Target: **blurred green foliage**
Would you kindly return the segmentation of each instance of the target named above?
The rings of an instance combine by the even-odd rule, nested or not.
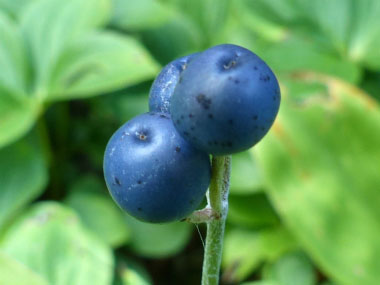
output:
[[[147,97],[152,81],[162,66],[175,58],[221,43],[239,44],[257,53],[273,68],[281,83],[282,103],[279,116],[267,137],[251,150],[234,156],[229,214],[224,247],[222,284],[281,285],[378,285],[380,278],[380,109],[380,1],[376,0],[137,0],[0,0],[0,284],[13,285],[78,284],[82,285],[199,284],[203,247],[195,227],[185,223],[162,225],[143,224],[123,214],[110,199],[102,177],[102,162],[105,145],[114,131],[128,119],[147,110]]]

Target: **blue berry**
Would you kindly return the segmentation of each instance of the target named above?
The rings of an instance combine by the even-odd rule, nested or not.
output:
[[[159,223],[179,220],[187,216],[197,208],[203,199],[210,182],[211,169],[208,155],[196,149],[180,136],[174,127],[168,114],[151,112],[137,116],[120,127],[111,138],[106,148],[104,159],[104,170],[105,180],[112,197],[119,206],[137,219],[148,222]]]
[[[177,84],[180,78],[181,73],[187,68],[187,64],[200,53],[196,53],[176,59],[165,66],[156,78],[151,87],[149,97],[149,110],[155,112],[160,112],[169,113],[170,109],[170,99]]]
[[[186,70],[184,70],[171,98],[170,112],[176,128],[183,137],[196,147],[208,153],[215,155],[224,155],[243,151],[253,146],[267,133],[274,121],[279,109],[280,101],[280,91],[277,79],[267,64],[256,55],[247,49],[232,44],[223,44],[211,48],[201,53],[188,64]]]

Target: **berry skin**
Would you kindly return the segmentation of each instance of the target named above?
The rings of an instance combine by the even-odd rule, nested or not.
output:
[[[119,206],[137,219],[148,222],[159,223],[181,220],[195,210],[201,202],[209,185],[211,172],[209,156],[193,147],[179,135],[168,115],[161,113],[147,113],[138,116],[129,121],[117,130],[111,138],[106,148],[104,159],[104,173],[107,186],[114,200]]]
[[[279,85],[275,76],[267,64],[256,55],[247,49],[232,44],[223,44],[211,48],[201,53],[189,63],[181,75],[181,79],[177,85],[172,96],[170,110],[175,127],[183,137],[196,147],[208,153],[215,155],[224,155],[243,151],[253,146],[267,133],[274,121],[280,105],[280,92]]]
[[[186,69],[188,63],[200,53],[195,53],[177,59],[171,62],[165,66],[156,78],[151,87],[149,97],[149,110],[153,112],[157,112],[170,113],[170,99],[178,82],[180,78],[181,73]]]

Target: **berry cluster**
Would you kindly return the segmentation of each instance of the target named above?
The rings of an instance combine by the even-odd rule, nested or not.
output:
[[[150,112],[140,115],[125,123],[111,138],[106,149],[104,159],[104,170],[106,183],[113,198],[119,206],[136,218],[147,222],[160,223],[183,219],[197,208],[203,199],[210,182],[211,171],[209,155],[227,155],[245,150],[253,146],[268,132],[278,112],[280,101],[280,90],[276,77],[264,61],[247,49],[232,44],[226,44],[213,47],[202,52],[189,55],[178,59],[165,66],[154,82],[150,91],[149,106]]]

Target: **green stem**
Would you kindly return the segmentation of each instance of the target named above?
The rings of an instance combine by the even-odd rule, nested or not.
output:
[[[203,267],[202,281],[202,285],[217,285],[219,281],[219,276],[221,261],[225,225],[228,209],[228,203],[229,183],[231,167],[231,156],[222,156],[220,157],[213,157],[212,162],[212,176],[209,190],[208,205],[214,212],[217,218],[211,219],[207,221],[207,232],[206,243]]]

